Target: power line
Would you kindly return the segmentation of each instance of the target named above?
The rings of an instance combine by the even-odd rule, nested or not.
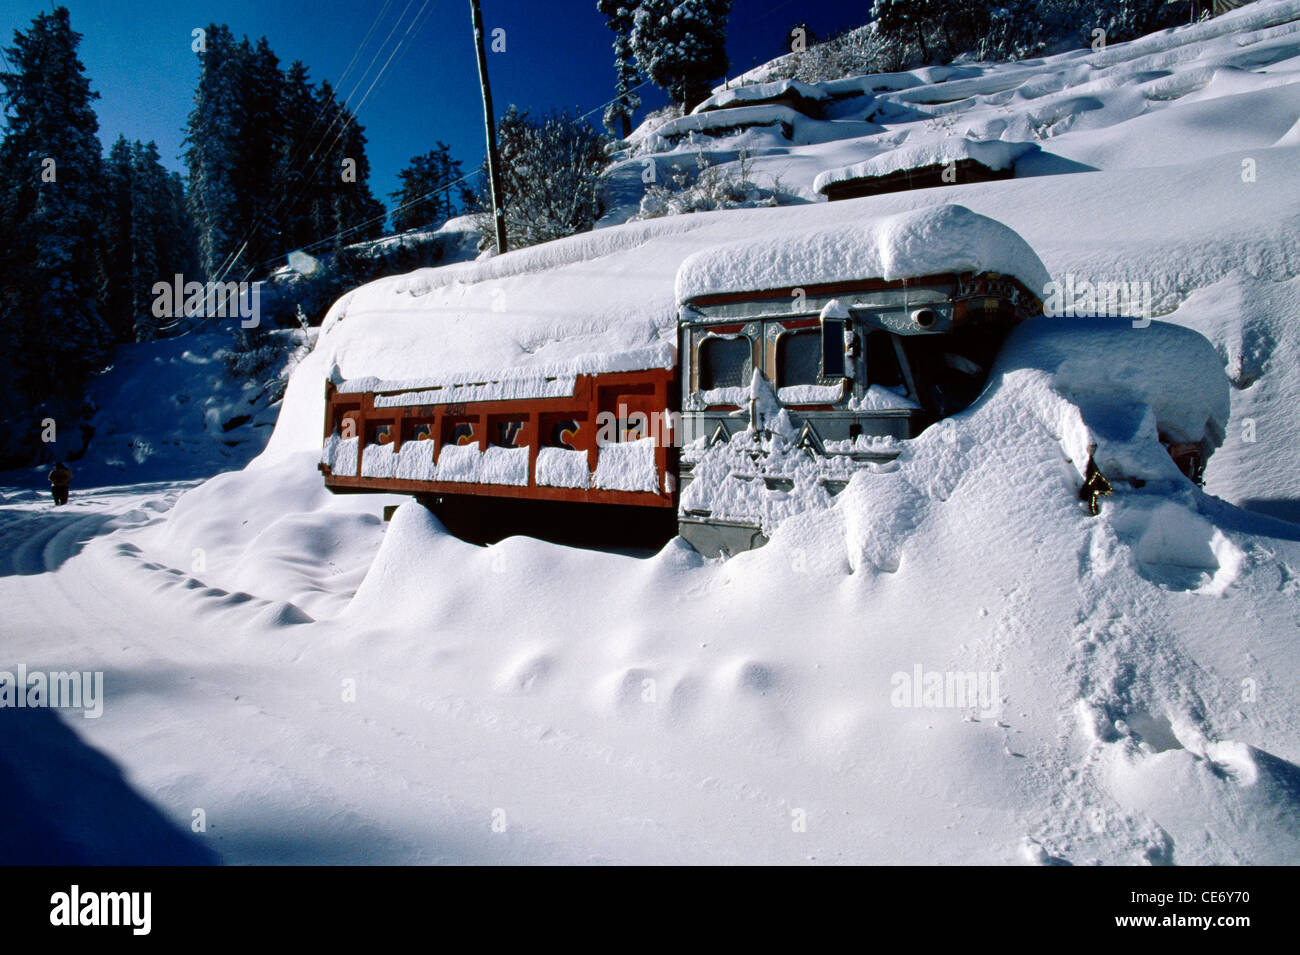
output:
[[[272,220],[286,204],[295,202],[311,184],[320,164],[325,161],[349,128],[351,120],[355,119],[355,111],[348,108],[348,102],[366,80],[371,68],[382,53],[384,48],[396,32],[415,0],[408,0],[407,4],[353,88],[338,108],[322,135],[310,152],[306,169],[302,171],[302,182],[296,191],[282,196],[269,211],[259,212],[246,226],[241,237],[244,246],[262,223]],[[413,18],[405,33],[400,39],[356,107],[360,107],[388,68],[398,50],[410,40],[417,21],[432,0],[424,0],[424,4]],[[242,247],[233,260],[224,261],[216,280],[223,281],[242,253]],[[329,109],[329,104],[323,104],[303,142],[309,142],[321,116]],[[320,149],[333,131],[336,124],[340,128],[326,149]],[[377,18],[367,36],[371,34],[381,20]],[[365,45],[364,39],[353,59],[355,60]],[[290,157],[288,165],[293,166],[295,154]]]
[[[366,227],[384,219],[420,202],[480,175],[482,170],[476,170],[454,180],[442,183],[429,191],[387,211],[382,215],[370,218],[337,233],[317,240],[307,245],[298,247],[297,251],[309,252],[331,242],[360,231]],[[620,94],[579,115],[576,119],[583,119],[603,110],[611,104],[621,99],[624,94]],[[281,260],[285,256],[281,255],[273,259],[263,262],[261,267],[265,268]],[[648,79],[632,88],[630,92],[634,92],[651,83]]]

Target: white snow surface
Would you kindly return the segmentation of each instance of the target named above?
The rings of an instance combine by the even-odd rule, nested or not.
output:
[[[570,488],[588,488],[591,483],[591,473],[588,468],[588,452],[557,447],[539,448],[536,466],[536,479],[539,486]]]
[[[1300,174],[1300,0],[1261,0],[1217,19],[1128,43],[1012,64],[974,64],[846,80],[818,135],[870,118],[883,132],[769,149],[756,162],[811,198],[814,177],[921,138],[953,135],[1039,144],[1008,181],[776,209],[723,211],[629,224],[489,259],[377,282],[342,298],[291,380],[267,449],[251,464],[200,483],[76,481],[70,506],[54,509],[28,485],[6,487],[0,505],[0,667],[103,670],[106,708],[100,720],[0,709],[0,757],[18,783],[66,779],[64,803],[25,807],[102,861],[120,861],[160,828],[225,862],[450,862],[1214,864],[1300,863],[1300,523]],[[866,230],[901,213],[953,216],[952,204],[1015,229],[1054,279],[1150,281],[1161,322],[1200,331],[1208,346],[1159,322],[1035,319],[1013,335],[982,398],[964,413],[900,446],[898,461],[861,470],[835,498],[787,517],[764,548],[724,561],[704,560],[677,539],[654,555],[568,548],[516,536],[486,549],[460,541],[409,500],[385,526],[379,509],[403,498],[328,495],[317,471],[327,376],[448,384],[497,380],[512,368],[543,377],[649,360],[672,365],[675,275],[688,255],[728,243]],[[1228,412],[1203,493],[1172,474],[1153,446],[1153,424],[1195,431],[1221,423]],[[1081,449],[1094,442],[1103,461],[1151,479],[1104,498],[1095,518],[1079,500]],[[987,692],[958,700],[932,688],[964,673]],[[139,389],[123,394],[119,418],[145,437]],[[133,361],[125,380],[148,381],[147,347]],[[93,773],[52,753],[93,755]],[[191,835],[192,809],[202,806],[209,831]]]

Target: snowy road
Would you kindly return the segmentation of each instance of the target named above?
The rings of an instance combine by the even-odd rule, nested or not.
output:
[[[880,847],[889,837],[856,808],[852,791],[828,782],[807,811],[842,820],[820,837],[799,831],[787,797],[742,780],[676,766],[651,735],[638,752],[549,726],[543,714],[487,710],[464,697],[404,693],[400,674],[358,667],[346,648],[350,635],[327,623],[266,627],[267,600],[206,586],[184,572],[143,559],[118,530],[140,528],[166,510],[185,486],[152,485],[83,491],[64,509],[34,500],[0,507],[0,599],[5,667],[25,664],[29,670],[103,670],[106,712],[97,720],[66,711],[58,715],[65,728],[116,763],[137,795],[158,808],[179,832],[187,832],[200,808],[207,826],[194,840],[229,863],[392,862],[741,861],[759,856],[790,861],[845,858],[849,845]],[[54,829],[112,827],[120,808],[82,804],[49,823]],[[67,791],[86,789],[77,761],[63,765],[40,764],[39,773],[63,774]],[[108,856],[121,849],[112,831],[88,836]],[[342,702],[344,679],[356,680],[356,702]],[[728,765],[729,754],[717,753],[716,769]],[[39,737],[21,748],[40,748]]]
[[[202,838],[228,862],[505,861],[536,841],[527,837],[491,840],[491,806],[471,812],[438,787],[390,777],[380,769],[382,756],[425,767],[426,779],[439,776],[403,719],[438,720],[438,714],[389,710],[377,698],[347,706],[331,704],[341,696],[289,666],[302,648],[270,647],[235,666],[222,650],[259,600],[206,588],[175,570],[138,562],[130,547],[109,539],[115,529],[146,521],[173,500],[180,489],[146,487],[87,492],[60,510],[44,502],[0,509],[0,601],[6,609],[3,630],[5,656],[34,670],[104,670],[106,713],[99,721],[62,713],[68,727],[118,762],[143,796],[157,804],[181,828],[189,830],[194,808],[205,811],[207,832]],[[198,613],[171,612],[158,594],[177,587],[197,594]],[[143,572],[156,580],[154,594],[131,585],[123,575]],[[442,758],[469,763],[487,758],[484,746]],[[358,805],[345,794],[354,787],[365,791],[367,806]],[[463,825],[448,829],[447,816],[463,816]],[[284,752],[299,754],[286,766]],[[557,860],[569,854],[541,852]]]
[[[150,485],[81,492],[66,509],[27,499],[0,506],[0,636],[5,668],[103,670],[106,700],[103,717],[0,710],[0,742],[0,789],[26,791],[38,857],[73,842],[92,861],[222,861],[230,863],[700,862],[1025,861],[1027,838],[1076,847],[1085,862],[1171,857],[1174,843],[1146,817],[1094,788],[1095,756],[1076,764],[1052,733],[1039,734],[1020,708],[1059,707],[1059,691],[1044,686],[1042,702],[1026,696],[1005,722],[890,709],[881,697],[892,659],[881,659],[874,674],[854,665],[822,668],[812,634],[831,630],[812,618],[802,639],[809,659],[795,665],[753,648],[737,663],[722,629],[695,645],[701,663],[675,680],[649,663],[657,655],[644,640],[633,652],[648,664],[627,671],[603,658],[599,646],[627,646],[627,635],[593,622],[589,632],[531,640],[521,665],[510,626],[461,634],[454,621],[413,634],[399,613],[379,630],[348,616],[313,622],[278,601],[212,586],[141,549],[185,486]],[[510,564],[532,552],[560,577],[593,563],[617,571],[588,573],[590,580],[661,573],[673,550],[649,559],[569,550],[515,538],[494,559]],[[702,598],[697,634],[742,596],[732,565],[697,568],[679,604],[650,595],[664,619],[677,619]],[[1201,759],[1176,749],[1152,771],[1175,771],[1207,802],[1189,832],[1226,833],[1214,803],[1240,801]],[[1025,630],[1023,595],[1012,590],[995,622],[1002,641],[1020,632],[1050,658],[1042,620]],[[938,659],[923,642],[947,639],[944,630],[916,629],[906,640],[920,659]],[[666,707],[637,704],[646,673],[663,683]],[[510,680],[483,680],[473,667],[503,660]],[[737,607],[725,629],[752,635],[753,617]],[[490,552],[446,539],[461,564]],[[774,646],[790,638],[767,611]],[[698,711],[703,720],[672,716],[680,704]],[[620,681],[592,680],[612,666]],[[189,833],[199,809],[206,831]],[[1071,831],[1085,817],[1093,835]],[[1225,848],[1213,857],[1250,859]],[[902,778],[880,766],[909,766]],[[100,765],[89,745],[117,766]],[[549,671],[575,671],[568,683]]]

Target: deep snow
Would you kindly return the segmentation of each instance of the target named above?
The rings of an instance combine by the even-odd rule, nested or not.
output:
[[[0,504],[0,582],[5,658],[44,668],[104,669],[106,715],[63,725],[119,766],[131,794],[106,787],[150,833],[159,820],[130,803],[138,794],[184,833],[201,807],[209,829],[190,840],[227,861],[1250,863],[1300,862],[1300,526],[1276,518],[1300,518],[1300,369],[1295,316],[1300,305],[1300,1],[1258,2],[1212,22],[1109,48],[1008,65],[971,65],[841,81],[844,139],[831,116],[795,142],[756,132],[694,144],[719,155],[750,144],[759,176],[779,174],[810,198],[817,174],[946,135],[1038,143],[1012,180],[833,203],[660,218],[378,283],[342,299],[292,379],[264,454],[191,490],[175,483],[74,491],[73,505],[56,511],[24,490]],[[408,501],[385,526],[378,511],[401,498],[329,497],[318,475],[324,378],[439,379],[519,365],[556,374],[614,345],[645,358],[669,347],[677,271],[690,254],[726,243],[867,228],[880,217],[954,203],[1016,229],[1055,280],[1149,281],[1160,320],[1200,331],[1211,345],[1159,323],[1039,318],[1014,334],[981,401],[909,443],[897,462],[855,476],[833,505],[789,516],[766,547],[723,562],[702,559],[678,540],[652,556],[566,548],[518,536],[483,549],[451,537],[428,512]],[[1223,432],[1202,493],[1177,477],[1153,446],[1153,420]],[[1106,498],[1095,518],[1077,498],[1087,444],[1149,481]],[[9,766],[49,731],[2,738]],[[954,676],[968,674],[973,695],[957,699]]]

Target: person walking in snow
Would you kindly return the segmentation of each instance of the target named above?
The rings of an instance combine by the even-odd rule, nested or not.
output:
[[[53,499],[56,506],[64,505],[68,502],[69,489],[72,473],[63,462],[58,462],[55,468],[50,472],[49,477]]]

